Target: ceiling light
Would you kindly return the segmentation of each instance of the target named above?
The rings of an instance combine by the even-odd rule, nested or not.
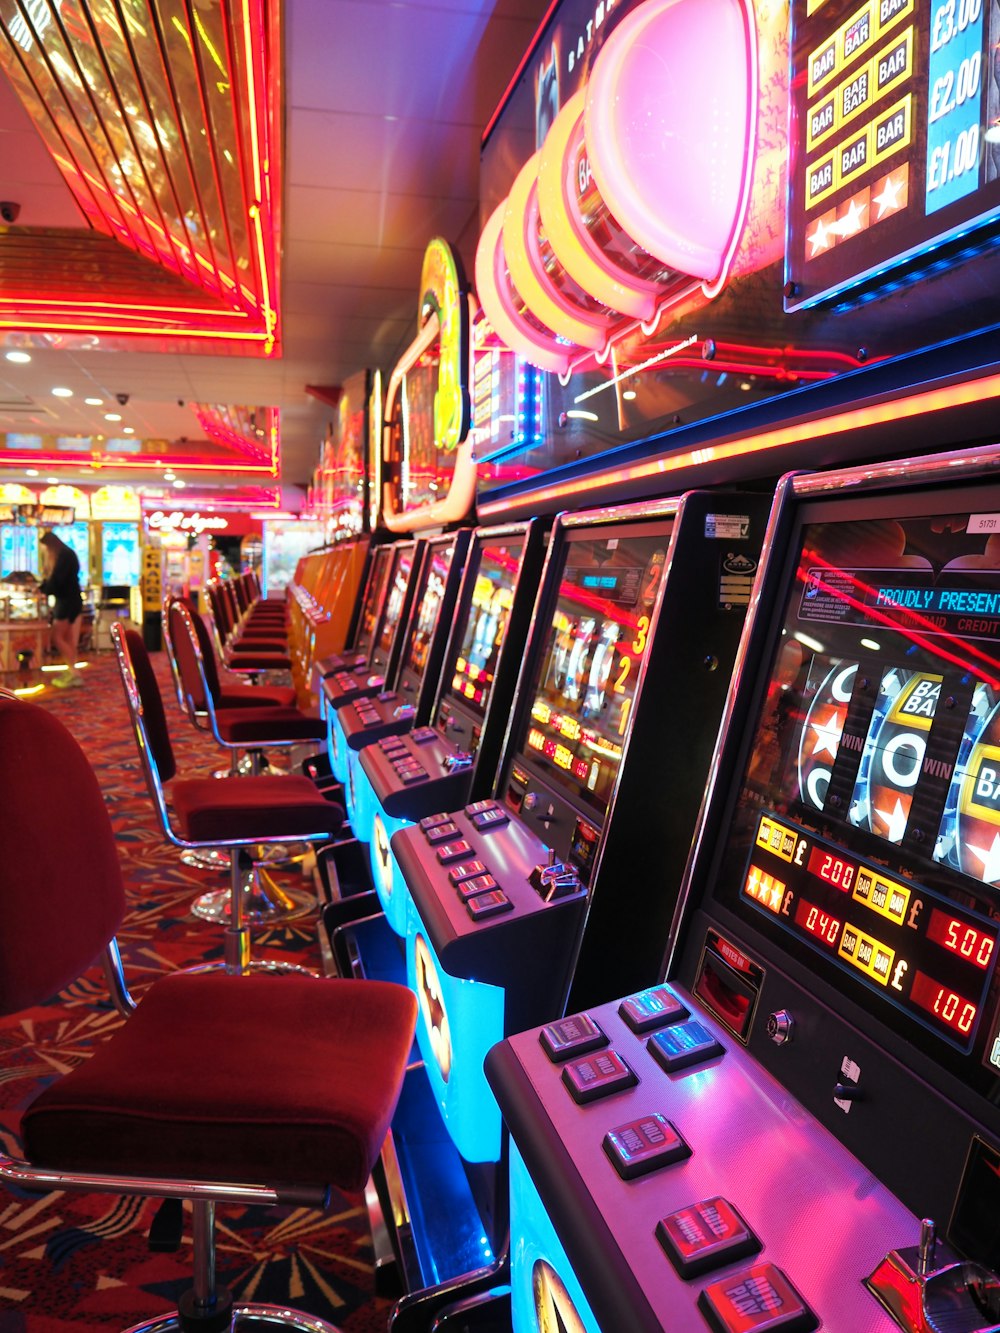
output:
[[[84,399],[85,405],[95,406],[99,406],[103,405],[103,399],[96,397],[88,397]]]
[[[164,481],[170,482],[174,480],[176,474],[172,470],[168,470],[163,473]]]
[[[53,388],[52,395],[61,398],[69,398],[73,396],[73,391],[67,387],[61,386]]]
[[[27,468],[26,471],[26,475],[30,477],[37,477],[39,474],[38,469],[32,468]]]
[[[186,482],[182,479],[178,478],[173,481],[173,486],[178,489],[182,489],[186,486]]]
[[[122,419],[121,414],[115,413],[104,414],[104,419],[109,422],[120,422]]]
[[[32,359],[29,353],[22,351],[14,350],[6,353],[6,359],[12,363],[21,364],[25,364],[30,363]]]
[[[53,485],[58,484],[59,479],[55,476],[48,476],[46,479],[47,484]]]
[[[135,428],[129,426],[123,427],[123,434],[130,435],[135,433]]]
[[[622,397],[624,400],[631,401],[635,400],[637,396],[636,391],[632,389],[623,390]]]

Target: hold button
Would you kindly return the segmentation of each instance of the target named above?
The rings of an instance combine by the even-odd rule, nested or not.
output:
[[[724,1199],[717,1196],[690,1205],[664,1217],[657,1223],[656,1236],[674,1267],[682,1277],[689,1278],[747,1257],[760,1251],[760,1243],[733,1206]]]

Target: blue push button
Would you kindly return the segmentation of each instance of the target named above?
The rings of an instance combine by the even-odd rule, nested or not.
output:
[[[579,1055],[608,1045],[608,1038],[598,1024],[587,1014],[578,1014],[555,1021],[543,1028],[538,1036],[541,1044],[552,1062],[560,1062],[572,1055]]]
[[[638,1081],[634,1072],[614,1050],[606,1050],[571,1062],[563,1068],[561,1077],[578,1104],[586,1104],[635,1085]]]
[[[635,1033],[643,1033],[689,1018],[689,1011],[665,986],[659,986],[633,995],[620,1002],[618,1013]]]
[[[485,831],[505,825],[509,822],[509,818],[505,812],[498,807],[474,813],[470,817],[474,826],[481,831]]]
[[[723,1053],[724,1048],[702,1024],[694,1020],[674,1026],[652,1036],[647,1043],[647,1048],[667,1072],[673,1072],[704,1062]]]
[[[629,1180],[691,1156],[691,1149],[670,1121],[657,1112],[609,1130],[603,1141],[603,1147],[621,1177]]]

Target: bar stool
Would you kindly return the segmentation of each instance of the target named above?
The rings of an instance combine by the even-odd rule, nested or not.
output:
[[[401,1088],[414,1030],[416,1000],[406,988],[387,982],[257,974],[175,973],[154,984],[137,1005],[128,992],[115,935],[125,914],[125,896],[115,839],[97,780],[77,742],[52,713],[0,691],[0,803],[19,834],[0,861],[0,1014],[11,1015],[49,1000],[100,958],[117,1007],[129,1020],[86,1060],[45,1088],[22,1116],[23,1159],[0,1152],[0,1179],[17,1191],[81,1191],[191,1201],[193,1225],[193,1285],[175,1313],[136,1325],[127,1333],[222,1333],[246,1322],[309,1333],[337,1333],[332,1323],[286,1306],[235,1303],[216,1275],[215,1214],[218,1204],[328,1206],[331,1185],[352,1192],[363,1188],[383,1143]],[[59,809],[64,836],[52,838],[49,811]]]
[[[284,903],[273,904],[261,888],[252,850],[266,844],[332,841],[344,824],[344,810],[326,799],[306,777],[261,775],[244,777],[176,779],[176,765],[160,691],[148,653],[139,634],[116,625],[112,631],[120,674],[149,793],[165,838],[180,849],[226,848],[231,856],[229,889],[200,897],[192,909],[204,919],[225,920],[225,959],[227,967],[238,972],[248,967],[250,948],[249,923],[272,922],[281,912],[288,913]],[[285,891],[300,915],[316,906],[312,895],[302,891]],[[164,784],[171,783],[169,810]]]

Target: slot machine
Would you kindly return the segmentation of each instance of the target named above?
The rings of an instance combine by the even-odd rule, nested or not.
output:
[[[679,880],[709,759],[756,565],[768,504],[764,496],[691,494],[680,498],[559,516],[553,529],[494,797],[425,818],[392,836],[392,849],[409,892],[406,950],[407,982],[419,998],[417,1033],[424,1079],[454,1151],[475,1181],[496,1175],[501,1157],[501,1116],[482,1072],[485,1053],[503,1034],[520,1030],[527,1015],[554,1020],[563,1010],[577,968],[581,985],[600,988],[603,972],[643,977],[662,960],[671,906],[652,885],[651,866],[669,857]],[[656,943],[645,956],[622,957],[621,943],[639,919]]]
[[[757,597],[747,625],[661,983],[519,1035],[491,1051],[488,1072],[510,1130],[513,1327],[518,1331],[548,1327],[553,1311],[572,1328],[871,1333],[995,1330],[1000,1322],[1000,990],[996,953],[1000,924],[1000,450],[996,448],[784,479],[775,502]]]
[[[542,525],[533,522],[474,530],[429,724],[367,745],[359,752],[360,782],[368,785],[372,802],[372,833],[369,843],[372,878],[387,923],[398,936],[406,935],[407,891],[389,846],[392,834],[437,811],[455,809],[491,793],[544,554]]]
[[[312,670],[313,686],[322,695],[322,681],[329,676],[345,672],[364,674],[367,669],[392,570],[394,547],[384,543],[373,550],[359,601],[352,616],[352,624],[347,646],[343,652],[332,654],[314,662]]]
[[[371,842],[374,814],[371,786],[360,765],[359,754],[363,747],[389,737],[395,737],[427,723],[450,629],[452,616],[473,529],[467,528],[424,539],[422,559],[414,577],[407,621],[399,636],[395,672],[388,672],[382,688],[354,696],[337,709],[338,744],[343,744],[347,758],[346,809],[355,837],[361,842]]]
[[[397,661],[402,637],[401,627],[406,624],[414,587],[414,572],[419,569],[423,554],[423,543],[407,540],[382,549],[390,552],[387,565],[380,562],[375,566],[385,577],[385,586],[381,589],[371,580],[366,591],[366,606],[362,618],[362,630],[368,644],[363,664],[356,661],[339,668],[332,662],[330,672],[320,678],[320,704],[327,720],[328,750],[332,772],[339,782],[348,783],[348,750],[339,716],[341,710],[356,699],[373,695],[382,690]]]

